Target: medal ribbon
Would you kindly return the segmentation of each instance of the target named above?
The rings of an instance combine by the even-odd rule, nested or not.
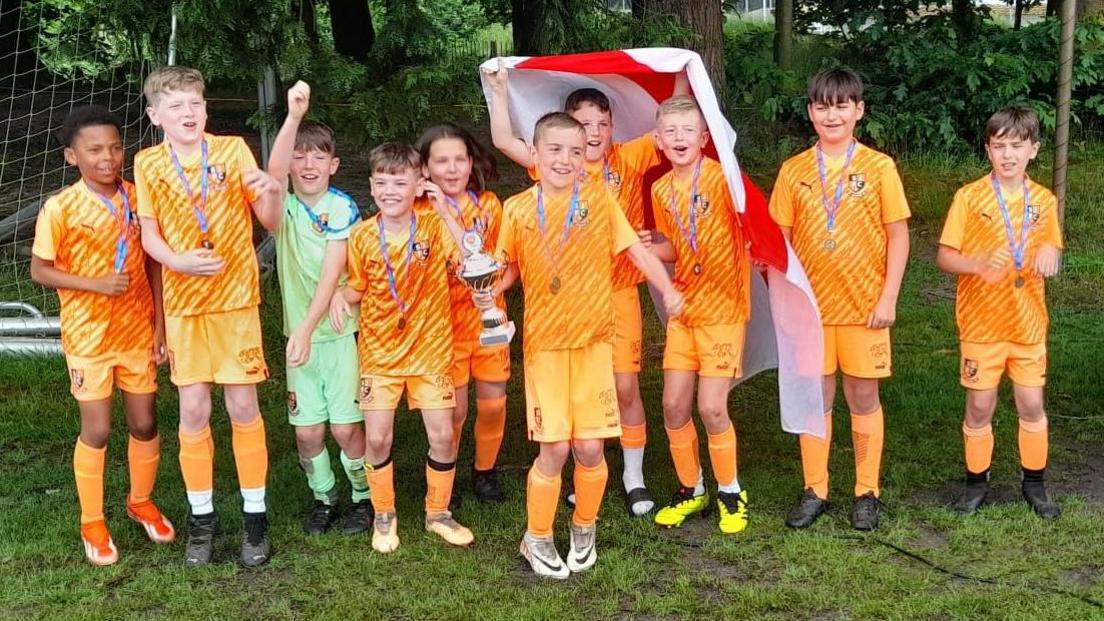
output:
[[[848,148],[843,167],[836,185],[833,202],[829,203],[827,195],[827,170],[822,149],[818,141],[816,151],[821,190],[822,203],[827,216],[827,228],[830,235],[833,231],[835,226],[835,218],[843,196],[844,182],[856,149],[857,141],[852,140]]]
[[[395,273],[390,262],[388,249],[382,217],[377,217],[378,229],[381,252],[383,258],[391,296],[398,306],[401,314],[405,316],[406,310],[406,305],[399,295]],[[415,216],[412,212],[410,219],[410,227],[405,260],[406,276],[409,280],[410,265],[414,249],[416,229],[416,221]]]
[[[466,227],[463,211],[458,202],[450,196],[445,195],[446,202],[455,212],[460,225],[467,232],[474,231],[482,235],[488,230],[489,218],[485,213],[474,191],[468,190],[467,195],[477,210],[479,215],[473,221],[472,229]]]
[[[350,204],[351,210],[350,219],[347,225],[340,228],[333,228],[328,223],[324,223],[319,215],[314,212],[312,208],[303,201],[296,195],[296,199],[303,208],[314,225],[324,232],[330,234],[334,234],[342,232],[350,228],[360,220],[359,211],[354,204]]]
[[[116,183],[117,190],[121,196],[123,204],[123,211],[121,219],[111,199],[93,190],[94,194],[99,198],[118,225],[119,231],[116,243],[114,266],[114,270],[116,274],[122,273],[128,252],[127,238],[128,234],[128,227],[133,218],[129,198],[122,184]]]
[[[1024,178],[1022,187],[1024,206],[1023,218],[1021,224],[1021,231],[1020,238],[1017,242],[1008,207],[999,182],[994,171],[990,176],[993,189],[1003,221],[1006,234],[1016,270],[1021,271],[1023,267],[1024,256],[1031,227],[1030,208],[1030,193],[1026,175]]]
[[[688,222],[688,227],[684,227],[677,208],[675,192],[675,183],[676,179],[673,175],[669,191],[669,209],[684,239],[688,243],[695,255],[698,251],[698,245],[695,202],[698,197],[698,186],[703,158],[700,158],[694,169],[690,191]]]
[[[204,240],[207,241],[208,223],[205,211],[207,205],[208,191],[208,181],[207,177],[208,163],[208,146],[205,138],[201,144],[201,167],[200,171],[201,185],[201,194],[199,203],[196,199],[182,165],[175,152],[169,144],[169,151],[174,169],[192,206]]]

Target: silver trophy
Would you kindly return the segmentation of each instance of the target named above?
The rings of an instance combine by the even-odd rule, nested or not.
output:
[[[499,263],[484,250],[482,237],[475,231],[464,232],[461,242],[464,249],[468,254],[461,266],[460,276],[466,285],[474,292],[489,293],[497,283],[505,266]],[[479,336],[480,346],[507,345],[515,334],[515,327],[513,321],[507,321],[506,313],[495,305],[482,311],[481,318],[483,329]]]

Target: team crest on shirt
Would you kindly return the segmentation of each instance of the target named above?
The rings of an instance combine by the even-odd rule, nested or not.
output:
[[[415,241],[412,247],[413,255],[419,262],[424,263],[429,259],[430,251],[428,244],[421,241]]]
[[[976,360],[966,358],[963,360],[962,377],[964,380],[970,383],[976,383],[978,380],[977,376],[978,372],[978,364]]]
[[[324,234],[325,230],[328,226],[329,222],[329,213],[323,213],[318,215],[317,220],[311,220],[311,228],[316,234],[320,235]]]
[[[589,221],[589,205],[587,200],[579,200],[575,219],[572,225],[579,227],[585,227]]]
[[[364,403],[370,403],[373,401],[372,388],[372,378],[368,377],[361,378],[359,392],[359,402]]]
[[[288,391],[287,396],[287,404],[288,412],[290,416],[296,416],[299,412],[296,393],[293,391]]]
[[[701,193],[696,193],[693,198],[693,205],[696,212],[696,218],[704,218],[708,216],[710,212],[710,202],[708,196]]]
[[[215,163],[208,166],[206,171],[209,184],[213,184],[212,189],[224,189],[225,187],[227,176],[227,170],[225,164]]]
[[[1041,216],[1041,210],[1039,206],[1035,205],[1028,205],[1026,208],[1026,217],[1031,224],[1037,224]]]
[[[848,190],[851,197],[860,198],[865,195],[866,189],[865,174],[861,173],[853,173],[848,175]]]
[[[73,386],[76,391],[81,392],[85,391],[84,384],[84,375],[83,370],[77,369],[71,369],[70,372],[71,381]]]
[[[608,189],[615,195],[619,195],[620,190],[622,185],[622,181],[621,177],[617,171],[610,169],[606,177],[606,184]]]

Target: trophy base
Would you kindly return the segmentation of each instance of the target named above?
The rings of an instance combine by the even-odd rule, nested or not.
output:
[[[492,328],[486,328],[479,334],[479,344],[483,347],[499,346],[508,345],[515,333],[515,327],[514,322],[510,321],[505,324]]]

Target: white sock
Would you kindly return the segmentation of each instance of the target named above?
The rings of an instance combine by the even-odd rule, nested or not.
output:
[[[266,511],[265,494],[265,487],[250,489],[241,488],[241,493],[243,500],[243,511],[249,513],[262,513]]]
[[[622,478],[625,490],[630,491],[633,489],[646,487],[644,479],[643,469],[644,447],[639,448],[623,448],[623,457],[624,467]]]
[[[700,496],[705,494],[705,490],[702,472],[699,468],[699,473],[697,481],[694,488],[694,496]]]
[[[742,489],[739,483],[738,476],[730,484],[726,485],[718,485],[718,491],[720,492],[738,494]]]
[[[213,490],[198,492],[187,492],[187,496],[191,509],[192,515],[206,515],[214,512],[213,501]]]

